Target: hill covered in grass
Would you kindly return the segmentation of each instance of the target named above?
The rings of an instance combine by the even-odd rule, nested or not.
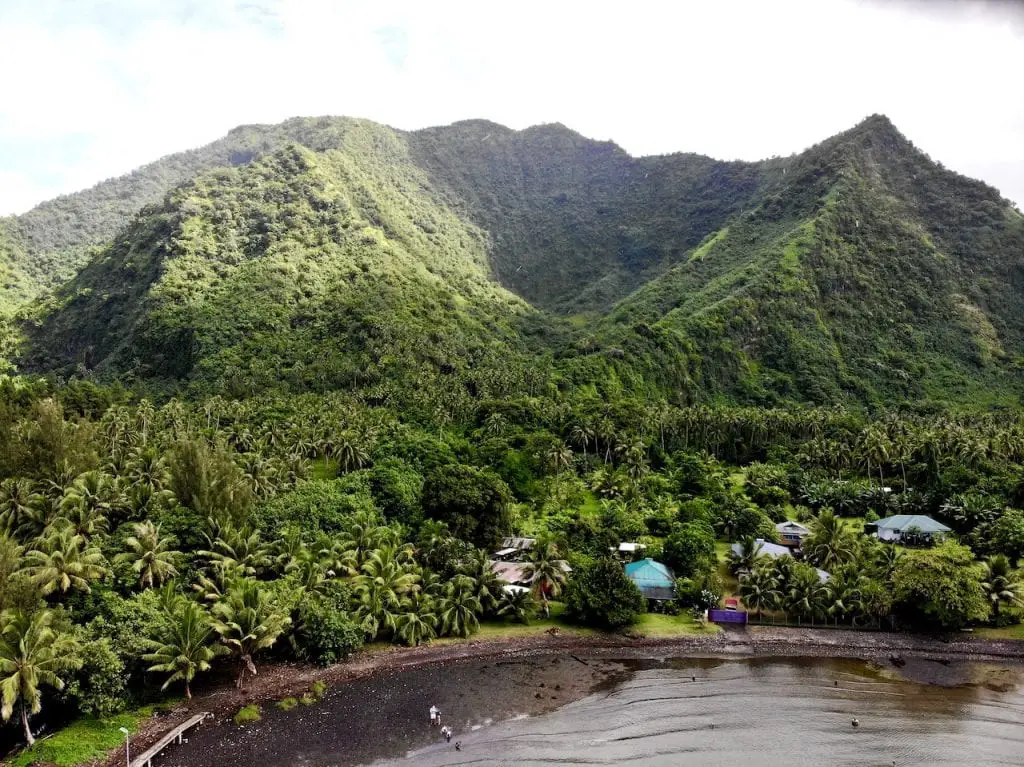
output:
[[[87,263],[77,276],[31,310],[21,363],[26,369],[131,380],[168,390],[183,386],[242,397],[272,388],[296,391],[355,389],[378,401],[405,402],[423,393],[458,398],[577,388],[607,396],[638,394],[682,402],[726,400],[752,404],[937,401],[1001,405],[1019,400],[1024,330],[1024,218],[991,187],[947,171],[921,153],[884,117],[877,116],[798,155],[756,163],[729,163],[683,154],[634,159],[612,143],[591,141],[557,124],[515,131],[480,120],[406,134],[360,119],[320,118],[238,129],[216,145],[164,160],[60,203],[80,209],[88,225],[60,229],[44,224],[45,205],[14,222],[8,262],[50,252],[70,263],[91,247]],[[115,214],[103,201],[116,193],[124,202]]]

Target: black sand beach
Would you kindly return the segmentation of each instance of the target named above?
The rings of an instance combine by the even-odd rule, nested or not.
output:
[[[270,667],[244,696],[223,688],[196,697],[191,707],[152,721],[137,741],[153,740],[190,711],[214,711],[215,720],[192,733],[188,744],[170,749],[156,764],[169,767],[222,767],[285,764],[354,765],[442,743],[439,735],[426,724],[430,705],[440,706],[445,723],[460,722],[472,726],[545,713],[629,676],[630,661],[676,658],[747,658],[766,657],[851,658],[869,661],[889,673],[909,658],[906,673],[929,676],[920,682],[962,684],[966,662],[991,661],[1012,665],[1022,660],[1021,644],[1011,641],[994,642],[957,638],[951,641],[904,635],[858,633],[839,631],[754,628],[740,632],[662,640],[639,640],[622,637],[542,636],[503,642],[477,641],[363,655],[325,671],[306,667]],[[290,712],[278,711],[273,702],[305,689],[317,678],[333,685],[322,702]],[[262,701],[263,721],[240,727],[230,720],[239,707],[253,701]],[[120,764],[114,756],[107,765]]]

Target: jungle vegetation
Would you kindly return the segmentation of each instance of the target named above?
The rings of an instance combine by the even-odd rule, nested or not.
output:
[[[338,663],[366,642],[419,643],[474,634],[482,621],[527,620],[560,599],[573,619],[603,628],[627,627],[646,606],[607,554],[619,541],[640,541],[677,574],[675,610],[712,607],[729,589],[753,611],[846,625],[937,631],[1020,622],[1024,545],[1024,423],[1020,407],[1024,313],[1024,218],[992,188],[947,171],[922,154],[881,116],[799,154],[757,163],[725,163],[693,155],[638,158],[554,124],[516,132],[479,120],[407,134],[357,119],[321,118],[241,128],[210,147],[172,157],[0,223],[4,347],[10,373],[0,377],[0,690],[7,737],[31,742],[36,728],[183,695],[223,672],[241,686],[268,660]],[[864,535],[863,523],[898,513],[931,515],[954,530],[935,547],[896,547]],[[488,552],[508,533],[534,536],[531,594],[508,594],[489,568]],[[758,548],[789,517],[812,529],[802,557],[768,560]],[[741,551],[725,563],[716,548],[735,542]]]

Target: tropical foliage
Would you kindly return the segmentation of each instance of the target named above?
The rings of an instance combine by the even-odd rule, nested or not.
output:
[[[407,135],[355,119],[302,120],[233,132],[221,142],[0,222],[4,354],[23,374],[0,376],[0,584],[4,719],[18,717],[26,740],[41,709],[102,713],[156,696],[154,681],[190,693],[210,668],[231,663],[240,685],[266,661],[338,662],[369,641],[418,645],[443,636],[469,636],[487,619],[525,621],[560,598],[572,619],[605,629],[629,626],[646,604],[609,552],[632,540],[674,567],[682,606],[707,609],[732,585],[753,612],[839,624],[938,629],[1021,620],[1018,563],[1024,555],[1024,425],[1020,408],[1024,303],[1019,286],[1024,219],[991,189],[933,165],[883,118],[876,117],[800,155],[757,163],[722,163],[691,155],[636,159],[556,125],[516,132],[476,121]],[[863,523],[895,514],[928,514],[953,529],[949,541],[896,547],[865,537]],[[535,537],[518,592],[497,579],[488,553],[510,534]],[[799,557],[765,555],[778,521],[799,518],[811,529]],[[13,304],[63,283],[31,306]]]

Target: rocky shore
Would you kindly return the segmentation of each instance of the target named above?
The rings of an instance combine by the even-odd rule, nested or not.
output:
[[[485,700],[493,709],[497,695],[501,715],[541,713],[587,695],[599,685],[613,681],[622,668],[616,661],[677,657],[716,658],[774,657],[848,658],[897,667],[907,658],[946,662],[974,662],[1019,663],[1024,661],[1024,642],[956,637],[948,640],[894,633],[759,627],[710,635],[649,639],[610,635],[580,635],[570,631],[512,639],[476,640],[406,648],[363,651],[348,662],[324,669],[295,665],[264,665],[259,676],[241,693],[226,684],[198,693],[189,705],[147,721],[133,740],[140,749],[195,711],[211,711],[216,719],[195,735],[213,747],[218,740],[241,738],[238,727],[229,720],[243,704],[263,701],[264,710],[274,714],[273,701],[307,692],[315,681],[322,680],[332,688],[328,696],[351,698],[332,702],[332,711],[350,711],[351,734],[339,735],[335,718],[330,738],[349,737],[354,755],[377,753],[381,738],[363,731],[383,715],[377,698],[385,695],[388,714],[394,721],[383,721],[384,728],[400,728],[424,718],[430,689],[438,689],[434,697],[445,697],[460,713]],[[505,664],[501,689],[492,689],[485,669]],[[190,760],[177,761],[171,752],[161,765],[190,765]],[[114,754],[105,767],[123,765],[123,756]],[[230,744],[233,751],[243,755],[247,748],[242,742]],[[394,748],[417,745],[392,737]]]

